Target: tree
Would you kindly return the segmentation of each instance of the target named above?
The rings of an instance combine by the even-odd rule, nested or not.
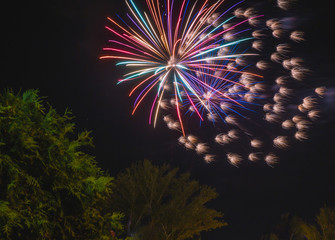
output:
[[[324,206],[326,207],[321,208],[319,213],[316,217],[316,225],[306,223],[306,222],[302,221],[300,225],[300,233],[305,239],[310,240],[334,240],[335,238],[335,207],[331,208],[331,207]]]
[[[10,89],[0,95],[0,239],[111,239],[111,230],[118,231],[122,226],[120,222],[121,214],[111,213],[111,196],[112,178],[98,168],[94,157],[84,152],[85,147],[92,147],[92,139],[87,131],[79,133],[77,137],[74,136],[75,125],[71,122],[73,118],[70,111],[65,111],[64,115],[60,115],[50,106],[46,107],[36,90],[30,90],[16,96]]]
[[[212,209],[207,208],[205,204],[211,200],[216,198],[217,194],[214,189],[204,185],[199,185],[198,181],[190,180],[189,174],[182,174],[177,176],[178,169],[171,169],[167,164],[159,167],[152,165],[150,161],[146,160],[145,161],[134,164],[124,172],[119,174],[116,179],[113,192],[115,196],[113,198],[115,205],[119,211],[124,212],[126,216],[128,229],[128,235],[132,235],[137,239],[177,240],[190,239],[196,236],[199,236],[201,232],[217,228],[226,225],[222,218],[223,214]]]
[[[281,216],[281,221],[277,225],[274,232],[267,235],[263,236],[262,240],[326,240],[335,240],[335,207],[331,208],[326,206],[321,208],[319,213],[316,217],[316,225],[307,223],[299,217],[286,213]]]
[[[300,228],[301,220],[300,218],[289,213],[285,213],[280,216],[280,220],[276,225],[273,232],[262,237],[262,240],[303,240],[300,233]]]

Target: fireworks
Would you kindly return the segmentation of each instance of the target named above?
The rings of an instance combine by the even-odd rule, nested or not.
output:
[[[187,149],[203,156],[205,162],[210,163],[223,156],[231,165],[238,166],[245,158],[255,163],[262,159],[271,167],[278,163],[280,151],[291,147],[294,140],[307,141],[312,124],[320,117],[320,112],[317,108],[327,88],[315,86],[311,89],[307,88],[305,82],[310,80],[311,73],[304,60],[294,53],[294,46],[306,40],[304,33],[298,29],[294,29],[294,17],[265,19],[258,9],[252,6],[243,6],[243,1],[230,5],[224,4],[224,0],[215,1],[212,5],[208,0],[201,3],[189,0],[180,1],[166,0],[165,4],[152,0],[146,0],[148,12],[144,12],[138,8],[133,0],[125,0],[130,12],[125,19],[116,20],[108,18],[110,24],[105,28],[111,32],[113,39],[109,40],[110,46],[103,49],[106,53],[100,59],[115,59],[120,61],[115,65],[126,68],[126,73],[117,83],[130,82],[133,86],[128,95],[135,97],[132,114],[142,105],[148,105],[148,110],[149,123],[156,127],[159,117],[163,119],[169,129],[180,132],[179,143]],[[278,1],[278,12],[290,8],[291,1]],[[211,140],[202,137],[203,132],[207,133],[210,128],[216,131]],[[202,128],[192,133],[191,122],[198,122]]]
[[[233,6],[221,15],[214,13],[223,2],[222,0],[208,6],[206,1],[201,5],[195,4],[191,7],[189,1],[184,0],[181,5],[169,0],[166,3],[166,9],[162,9],[158,1],[148,0],[147,4],[150,14],[142,14],[133,1],[129,0],[126,3],[132,15],[127,15],[131,22],[124,27],[111,18],[107,19],[112,23],[112,27],[105,26],[119,40],[109,40],[116,47],[107,47],[103,50],[112,53],[99,58],[103,59],[109,58],[124,60],[116,64],[137,69],[126,73],[119,83],[131,81],[136,83],[129,95],[139,92],[134,104],[133,114],[144,99],[149,93],[155,91],[149,116],[149,124],[154,118],[154,126],[161,106],[166,107],[166,103],[162,102],[166,95],[166,86],[172,86],[173,97],[182,133],[186,135],[181,114],[181,107],[186,100],[202,120],[203,116],[199,113],[204,107],[211,117],[216,114],[209,106],[212,100],[239,103],[222,91],[230,85],[239,84],[232,76],[231,72],[224,68],[226,64],[241,56],[252,55],[247,53],[238,53],[231,51],[227,53],[221,52],[224,48],[235,46],[242,42],[249,41],[253,38],[240,38],[238,32],[232,32],[236,27],[248,22],[245,20],[235,23],[226,29],[222,27],[231,22],[231,17],[220,23],[220,21]],[[197,75],[200,71],[204,79],[200,79]],[[222,72],[219,76],[215,75],[218,69]],[[248,19],[256,18],[261,16],[253,16]],[[230,70],[235,74],[240,71]],[[174,127],[170,128],[179,129]]]

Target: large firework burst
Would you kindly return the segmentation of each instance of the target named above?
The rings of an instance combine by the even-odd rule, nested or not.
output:
[[[211,92],[211,97],[241,104],[222,90],[230,85],[246,86],[237,81],[228,77],[230,72],[241,73],[237,68],[226,69],[227,64],[239,57],[251,54],[234,52],[222,53],[224,49],[252,39],[252,37],[240,38],[233,37],[239,33],[231,31],[253,19],[261,16],[256,16],[237,22],[226,27],[234,17],[226,18],[225,22],[221,21],[230,10],[240,3],[236,3],[221,14],[214,13],[224,1],[219,1],[210,6],[206,0],[202,5],[196,4],[190,5],[190,1],[184,0],[179,6],[175,1],[167,0],[166,5],[162,10],[159,1],[148,0],[147,4],[150,14],[141,13],[133,1],[130,0],[126,2],[132,15],[126,15],[130,21],[129,25],[123,21],[124,26],[109,18],[114,27],[105,27],[123,41],[109,40],[117,47],[107,47],[103,49],[112,53],[101,57],[106,58],[123,59],[117,64],[137,68],[127,74],[118,82],[133,81],[137,83],[129,95],[132,95],[135,91],[139,92],[134,104],[133,114],[150,91],[155,91],[151,109],[149,123],[154,116],[155,124],[165,91],[172,87],[174,94],[175,105],[183,136],[185,132],[180,111],[181,106],[186,101],[191,105],[201,120],[203,118],[199,112],[201,108],[205,108],[209,114],[214,114],[213,108],[209,108],[207,103],[203,99],[203,92]],[[215,78],[215,84],[199,78],[199,72],[207,78]],[[216,74],[220,70],[222,74]]]
[[[289,148],[294,139],[304,142],[308,137],[308,130],[321,113],[316,108],[326,90],[321,86],[314,91],[314,84],[302,82],[307,78],[310,72],[304,65],[303,59],[293,55],[294,44],[304,41],[304,33],[295,29],[294,17],[266,19],[253,6],[241,7],[243,1],[227,6],[222,10],[223,0],[210,4],[208,0],[201,3],[184,0],[178,3],[172,0],[168,0],[162,5],[159,0],[146,0],[148,13],[140,11],[132,0],[125,0],[131,14],[127,14],[127,19],[120,19],[120,23],[108,17],[112,26],[105,26],[113,35],[113,40],[109,40],[111,46],[103,49],[108,53],[100,59],[112,58],[121,60],[116,64],[126,66],[127,72],[119,82],[133,82],[134,86],[130,92],[129,97],[137,93],[133,109],[133,115],[145,98],[151,99],[149,110],[149,123],[155,126],[161,109],[171,113],[162,117],[169,128],[183,133],[178,141],[188,149],[192,149],[203,156],[206,162],[214,161],[216,155],[224,154],[229,163],[238,167],[244,157],[254,162],[263,158],[270,167],[278,162],[277,151]],[[190,134],[185,123],[194,118],[205,126],[205,132],[211,124],[217,132],[212,138],[212,142],[202,142],[196,135],[202,133]],[[215,154],[211,153],[212,144],[222,147]],[[289,1],[285,1],[285,9],[289,8]]]

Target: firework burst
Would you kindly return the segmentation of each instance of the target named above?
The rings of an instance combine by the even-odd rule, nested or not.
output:
[[[118,83],[132,81],[135,85],[128,96],[138,93],[134,103],[133,114],[144,99],[148,96],[151,91],[155,93],[150,95],[153,99],[150,110],[149,123],[153,122],[155,127],[160,107],[168,89],[172,90],[174,107],[177,113],[183,135],[186,135],[181,112],[181,106],[187,103],[192,107],[199,119],[203,120],[202,112],[204,108],[208,114],[212,116],[216,114],[215,107],[209,107],[209,97],[219,103],[224,100],[242,105],[223,91],[233,84],[249,88],[228,76],[229,72],[238,73],[243,73],[237,69],[227,70],[227,64],[242,56],[253,55],[249,53],[225,52],[221,51],[244,42],[251,41],[252,37],[241,38],[238,32],[232,32],[252,18],[257,18],[261,16],[253,16],[248,19],[232,23],[233,17],[226,18],[226,13],[242,2],[233,5],[221,14],[215,14],[218,8],[224,1],[218,1],[210,6],[206,0],[202,5],[198,4],[191,5],[189,1],[184,0],[179,6],[175,1],[167,0],[165,8],[161,8],[159,1],[147,0],[146,2],[150,13],[141,13],[133,1],[125,1],[132,15],[127,14],[129,24],[122,20],[123,25],[108,17],[113,26],[105,26],[118,40],[109,40],[116,47],[107,47],[102,50],[111,53],[100,57],[102,59],[110,58],[123,60],[116,65],[124,65],[131,70],[120,79]],[[216,73],[221,70],[221,74]],[[214,80],[207,80],[213,78]]]
[[[117,83],[131,82],[133,86],[128,96],[135,96],[132,115],[144,101],[150,101],[149,114],[149,124],[156,126],[158,117],[163,114],[163,119],[169,129],[179,131],[182,135],[179,139],[180,144],[202,156],[207,164],[223,156],[232,166],[239,166],[245,158],[255,163],[262,159],[271,167],[278,163],[280,152],[291,147],[294,143],[308,140],[310,129],[320,116],[320,112],[317,108],[321,104],[327,88],[316,86],[310,78],[311,72],[305,65],[303,59],[294,54],[294,46],[304,41],[304,33],[295,27],[294,17],[276,18],[267,19],[253,6],[242,7],[243,1],[224,7],[223,0],[210,4],[209,0],[200,3],[189,0],[180,1],[166,0],[163,5],[158,1],[146,0],[148,13],[141,11],[132,0],[125,0],[130,12],[125,19],[116,20],[108,18],[110,25],[105,27],[113,34],[113,39],[109,40],[110,46],[103,49],[106,53],[101,59],[119,59],[116,65],[125,67],[127,72]],[[198,121],[202,127],[191,134],[191,121]],[[288,7],[289,1],[278,1],[279,13]],[[208,141],[208,134],[214,132],[212,139]]]

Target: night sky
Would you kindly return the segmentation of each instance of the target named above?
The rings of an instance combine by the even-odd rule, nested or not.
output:
[[[114,17],[116,13],[125,14],[125,2],[120,0],[70,1],[49,0],[47,1],[12,1],[2,9],[6,14],[2,18],[2,77],[0,81],[1,89],[9,87],[16,91],[38,88],[41,96],[48,96],[47,101],[61,113],[68,107],[73,111],[78,130],[92,130],[95,146],[91,151],[96,157],[100,167],[114,176],[132,163],[146,158],[158,164],[166,163],[191,173],[194,179],[216,188],[220,195],[210,206],[224,213],[229,226],[202,235],[203,239],[260,239],[260,236],[272,230],[282,213],[290,212],[310,221],[324,203],[335,207],[335,139],[335,116],[332,110],[335,106],[330,104],[323,115],[324,120],[315,126],[313,139],[301,144],[296,144],[293,149],[288,150],[278,166],[271,168],[264,164],[246,164],[238,168],[231,166],[224,160],[209,164],[205,164],[200,156],[184,149],[177,142],[179,134],[168,129],[162,121],[156,129],[146,123],[148,111],[139,111],[131,117],[133,99],[128,98],[129,85],[116,85],[116,80],[122,76],[112,60],[98,60],[112,35],[103,27],[108,23],[106,16]],[[303,28],[306,32],[307,40],[304,44],[304,53],[308,58],[315,73],[315,77],[334,87],[335,68],[333,36],[334,32],[332,11],[327,0],[313,1],[300,0],[298,6],[294,11],[304,20]]]

